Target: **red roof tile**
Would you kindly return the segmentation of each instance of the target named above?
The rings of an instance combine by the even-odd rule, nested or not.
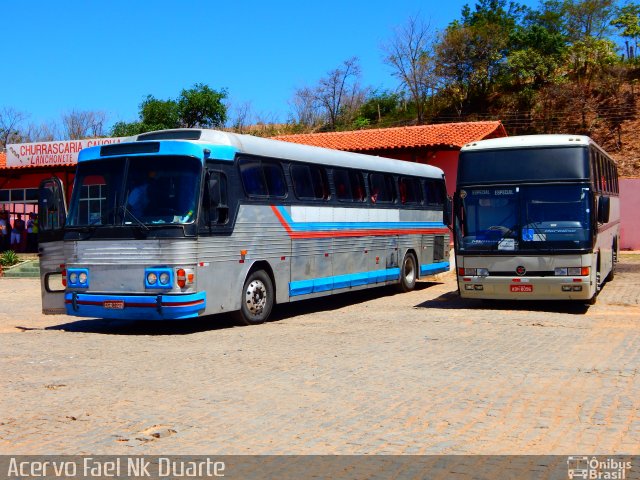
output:
[[[2,169],[6,167],[6,153],[2,152],[0,154],[0,169]]]
[[[470,142],[483,139],[508,136],[504,127],[499,121],[487,121],[483,122],[466,122],[405,127],[308,134],[284,135],[273,137],[275,139],[296,143],[349,151],[361,151],[400,148],[407,148],[441,146],[451,146],[459,148]]]

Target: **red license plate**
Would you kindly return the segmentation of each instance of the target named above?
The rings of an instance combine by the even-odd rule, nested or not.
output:
[[[106,309],[123,310],[125,305],[123,301],[104,301],[102,306]]]
[[[528,293],[533,292],[533,285],[529,285],[524,284],[520,285],[510,285],[510,291],[513,292]]]

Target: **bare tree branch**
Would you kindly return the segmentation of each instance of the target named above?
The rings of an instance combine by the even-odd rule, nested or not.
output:
[[[28,118],[28,115],[13,108],[9,107],[3,107],[0,111],[0,147],[5,148],[7,143],[18,143],[22,134],[20,131],[22,123]]]
[[[435,35],[431,28],[430,24],[423,22],[415,17],[410,17],[406,24],[395,31],[395,35],[388,44],[383,47],[385,54],[385,61],[393,70],[393,76],[399,79],[402,87],[409,91],[412,99],[416,106],[418,123],[423,123],[425,119],[425,111],[426,101],[435,88],[436,82],[435,78],[434,45]]]

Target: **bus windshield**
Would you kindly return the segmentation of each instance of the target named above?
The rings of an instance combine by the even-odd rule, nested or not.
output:
[[[200,179],[201,165],[199,160],[189,157],[158,156],[156,157],[139,157],[83,162],[78,165],[67,225],[72,226],[156,225],[192,223],[195,218]]]
[[[546,185],[544,186],[521,186],[482,188],[468,188],[460,191],[460,201],[456,213],[457,246],[460,251],[528,252],[543,250],[565,250],[586,249],[591,247],[591,233],[590,188],[582,185]]]

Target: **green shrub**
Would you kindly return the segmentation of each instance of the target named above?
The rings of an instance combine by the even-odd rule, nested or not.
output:
[[[7,250],[0,255],[0,263],[1,265],[6,267],[11,266],[17,264],[20,260],[17,254],[12,250]]]

